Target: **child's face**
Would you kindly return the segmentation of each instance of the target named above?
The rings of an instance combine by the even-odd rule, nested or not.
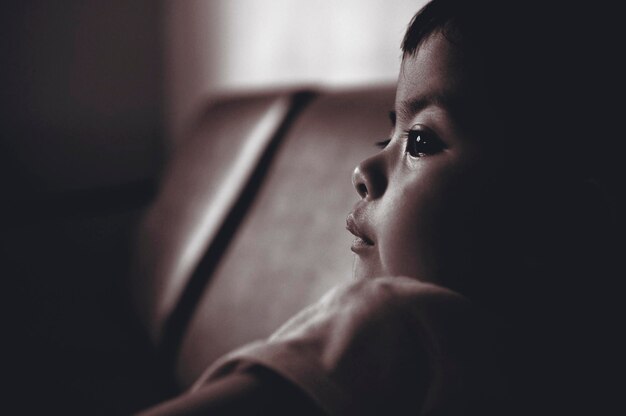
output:
[[[361,198],[348,218],[348,228],[358,236],[351,249],[356,253],[354,272],[356,277],[394,276],[402,275],[445,284],[461,278],[476,266],[477,254],[485,249],[483,232],[487,233],[485,222],[479,218],[484,206],[488,179],[493,173],[484,125],[489,125],[490,111],[482,97],[480,86],[470,79],[461,52],[438,32],[425,40],[414,56],[405,57],[398,81],[395,104],[396,121],[390,143],[380,152],[358,164],[353,175],[353,182]]]

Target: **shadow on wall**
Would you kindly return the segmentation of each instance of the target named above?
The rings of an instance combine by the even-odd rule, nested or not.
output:
[[[159,2],[145,0],[130,2],[118,1],[108,2],[71,0],[61,4],[33,0],[2,4],[3,54],[2,77],[3,81],[1,158],[3,199],[29,198],[36,194],[107,187],[144,180],[154,175],[160,161],[162,134],[162,67]]]
[[[187,0],[165,2],[165,39],[167,116],[165,121],[170,136],[176,142],[186,137],[185,130],[207,96],[234,90],[318,84],[337,86],[367,85],[394,82],[397,76],[400,62],[400,42],[410,19],[427,0],[394,0],[392,8],[387,0],[317,0],[312,2],[284,0]]]
[[[49,413],[56,408],[67,414],[128,414],[163,396],[162,387],[154,383],[156,367],[151,359],[149,345],[134,325],[124,296],[128,271],[130,239],[142,209],[151,198],[162,157],[162,70],[160,2],[150,0],[126,1],[71,0],[59,2],[25,0],[5,2],[0,6],[2,61],[0,69],[2,80],[0,135],[0,211],[0,256],[10,324],[4,344],[9,349],[8,379],[12,389],[5,396],[18,402],[12,408],[23,414]]]

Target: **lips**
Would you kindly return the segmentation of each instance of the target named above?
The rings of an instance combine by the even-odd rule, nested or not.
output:
[[[346,220],[346,229],[356,237],[352,245],[351,250],[355,252],[359,252],[375,245],[372,239],[368,237],[361,224],[355,217],[355,213],[351,213]]]

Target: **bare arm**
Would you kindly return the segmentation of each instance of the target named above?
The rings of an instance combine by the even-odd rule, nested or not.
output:
[[[307,396],[296,387],[279,376],[259,366],[248,371],[240,373],[234,373],[209,384],[192,393],[184,394],[139,413],[137,416],[165,416],[176,415],[184,416],[207,415],[260,415],[264,414],[316,416],[324,414],[317,407]]]

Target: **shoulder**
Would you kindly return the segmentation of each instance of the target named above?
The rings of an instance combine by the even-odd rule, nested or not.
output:
[[[462,338],[471,337],[482,323],[470,301],[462,295],[444,287],[402,276],[357,280],[336,287],[318,301],[296,315],[274,334],[271,339],[279,339],[316,335],[326,337],[341,334],[342,339],[362,340],[364,338],[378,338],[384,334],[394,339],[418,336],[420,344],[426,343],[435,345],[453,339],[461,341]]]
[[[471,302],[464,296],[447,288],[430,283],[423,282],[416,279],[402,276],[394,276],[360,280],[348,283],[338,287],[327,295],[326,303],[340,305],[372,314],[377,314],[383,312],[395,313],[402,312],[409,312],[421,315],[438,315],[445,311],[449,311],[443,317],[456,312],[461,313],[470,312],[473,308]]]

